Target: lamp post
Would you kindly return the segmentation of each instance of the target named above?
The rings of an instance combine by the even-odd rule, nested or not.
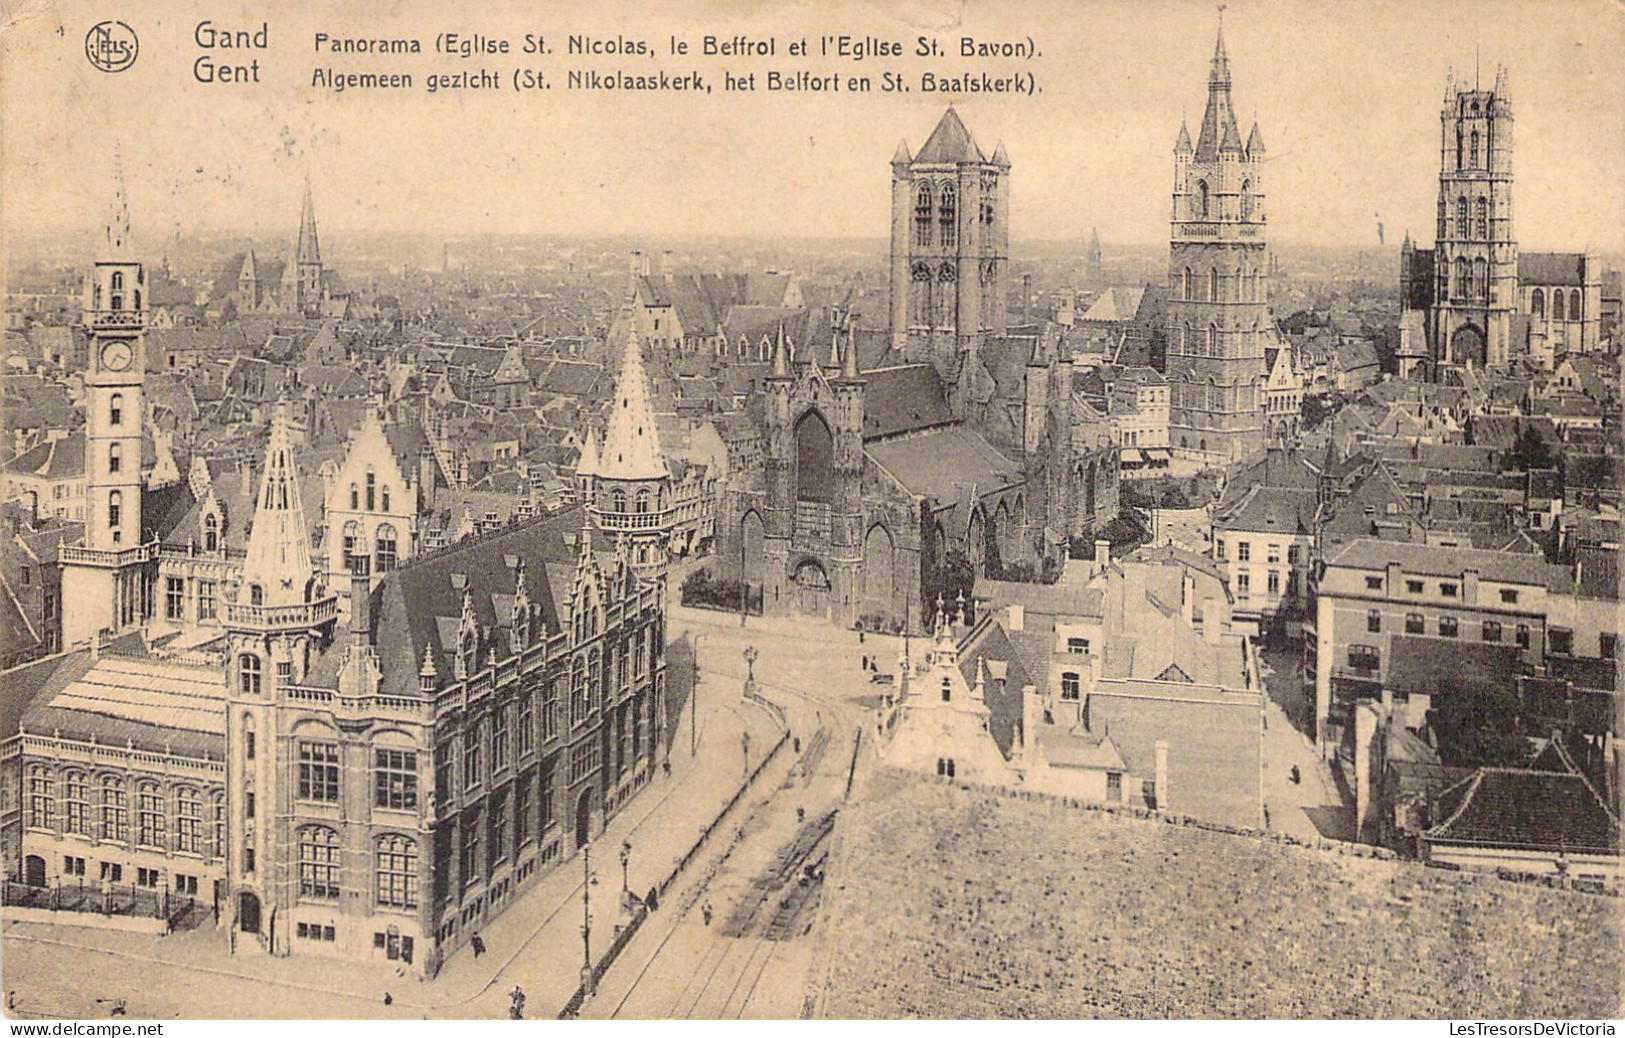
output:
[[[619,854],[619,858],[623,873],[623,902],[630,905],[629,870],[629,860],[631,855],[632,847],[629,841],[623,841]]]
[[[591,926],[590,899],[590,888],[592,881],[592,875],[590,861],[590,844],[584,844],[582,848],[583,856],[583,921],[581,930],[583,938],[583,959],[581,987],[584,996],[590,996],[595,993],[590,941]]]

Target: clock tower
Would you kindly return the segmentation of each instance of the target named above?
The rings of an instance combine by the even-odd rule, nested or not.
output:
[[[122,630],[142,623],[151,612],[151,546],[142,543],[142,500],[141,459],[147,291],[143,266],[132,254],[122,170],[118,168],[112,210],[85,290],[83,320],[90,336],[89,369],[85,378],[87,415],[85,464],[86,486],[83,546],[63,546],[63,644],[80,643],[103,629]]]

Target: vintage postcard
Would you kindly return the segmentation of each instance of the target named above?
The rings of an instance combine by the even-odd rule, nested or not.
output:
[[[1620,598],[1622,269],[1625,262],[1625,9],[1615,2],[1036,0],[699,0],[530,3],[0,0],[0,234],[5,292],[0,419],[0,990],[14,1035],[35,1021],[364,1020],[1322,1019],[1526,1022],[1522,1035],[1610,1035],[1622,1011]]]

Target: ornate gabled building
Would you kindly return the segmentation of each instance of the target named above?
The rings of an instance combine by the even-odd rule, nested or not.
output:
[[[1170,441],[1178,456],[1219,464],[1242,457],[1264,445],[1265,348],[1276,340],[1268,307],[1270,262],[1262,174],[1265,146],[1256,122],[1244,145],[1231,100],[1231,74],[1221,26],[1210,68],[1206,109],[1195,148],[1183,122],[1176,142],[1168,289],[1166,375],[1170,384]]]
[[[1514,119],[1506,67],[1500,66],[1492,89],[1459,85],[1451,71],[1441,109],[1440,166],[1435,248],[1416,249],[1407,232],[1401,252],[1400,291],[1402,312],[1399,374],[1439,380],[1451,369],[1505,369],[1514,358],[1526,356],[1548,371],[1559,354],[1589,352],[1600,349],[1601,265],[1595,253],[1519,253],[1513,217],[1513,171]]]

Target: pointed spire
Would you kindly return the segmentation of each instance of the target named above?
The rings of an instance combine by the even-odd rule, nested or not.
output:
[[[1241,152],[1242,144],[1231,102],[1231,78],[1228,57],[1224,42],[1221,9],[1218,33],[1209,76],[1209,94],[1203,121],[1195,150],[1198,160],[1209,161],[1217,157],[1220,152]]]
[[[305,520],[289,425],[287,401],[283,399],[277,405],[264,458],[263,471],[244,562],[240,600],[251,603],[252,587],[259,586],[264,606],[294,605],[306,602],[306,588],[313,575],[309,546],[310,529]]]
[[[585,436],[576,474],[581,477],[596,475],[599,462],[599,453],[596,431],[589,428]]]
[[[123,168],[121,143],[115,141],[113,158],[114,192],[105,227],[100,259],[109,260],[124,258],[128,250],[130,234],[130,215],[127,200]]]
[[[891,161],[894,167],[905,167],[912,162],[912,156],[906,142],[906,139],[900,139],[896,150]]]
[[[772,361],[773,367],[772,372],[773,378],[787,378],[789,374],[789,361],[785,341],[782,321],[780,321],[773,351]]]
[[[840,318],[838,311],[834,316],[831,329],[831,349],[827,366],[833,372],[838,372],[842,370],[841,331]]]
[[[915,158],[915,163],[953,165],[968,162],[982,163],[986,160],[954,108],[950,105],[929,138]]]
[[[851,313],[847,312],[843,318],[846,341],[842,372],[844,379],[855,380],[861,377],[858,358],[858,351],[853,332],[853,319]]]
[[[601,478],[635,480],[662,479],[670,476],[659,443],[653,414],[650,406],[648,385],[641,357],[641,348],[637,332],[629,332],[621,371],[616,384],[616,390],[597,473]]]
[[[1247,154],[1251,157],[1260,157],[1265,153],[1266,149],[1258,123],[1255,117],[1246,147]]]
[[[1191,151],[1191,132],[1184,119],[1179,119],[1179,139],[1174,142],[1174,155],[1189,155]]]
[[[1508,69],[1506,65],[1498,63],[1494,91],[1495,99],[1500,100],[1506,100],[1508,92]]]
[[[1447,66],[1447,74],[1446,87],[1444,97],[1444,101],[1447,105],[1453,102],[1457,93],[1457,85],[1453,66]]]
[[[307,173],[305,180],[296,262],[300,264],[320,264],[319,246],[310,180]]]
[[[993,165],[1008,169],[1011,164],[1003,143],[1002,139],[996,146],[993,156],[991,161]]]

